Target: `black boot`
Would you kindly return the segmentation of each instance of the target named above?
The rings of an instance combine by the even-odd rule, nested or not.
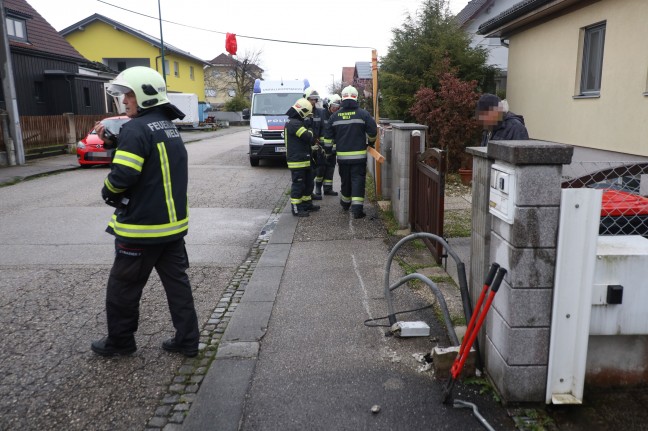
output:
[[[341,200],[340,204],[341,206],[344,211],[348,211],[350,207],[350,204],[348,203],[342,202]]]
[[[302,217],[308,217],[309,213],[304,209],[303,204],[291,204],[291,211],[293,215],[293,216]]]
[[[322,183],[320,183],[316,182],[316,186],[315,195],[320,196],[322,195]]]
[[[354,205],[351,209],[352,214],[354,219],[360,219],[365,217],[366,215],[366,213],[364,213],[363,208],[361,205]]]
[[[319,196],[318,194],[312,194],[311,197],[312,200],[322,200],[322,196],[320,192]]]
[[[319,205],[314,205],[312,201],[310,201],[308,202],[303,203],[304,207],[307,212],[313,212],[321,210]]]
[[[103,337],[105,338],[91,342],[91,350],[98,355],[106,357],[117,356],[121,355],[126,356],[130,355],[137,350],[136,344],[134,339],[119,341],[114,340],[109,337]]]
[[[324,186],[324,195],[331,196],[338,196],[338,192],[336,192],[332,190],[332,186]]]

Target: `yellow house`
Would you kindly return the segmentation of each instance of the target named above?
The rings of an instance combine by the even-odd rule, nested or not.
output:
[[[511,110],[524,116],[531,138],[639,156],[648,156],[648,24],[648,0],[525,0],[479,26],[479,33],[488,36],[498,36],[509,44],[507,96]]]
[[[99,14],[95,14],[64,29],[59,32],[70,44],[86,58],[102,63],[114,70],[120,71],[133,66],[148,66],[163,74],[161,44],[159,39],[113,20]],[[166,81],[169,92],[193,93],[198,95],[199,101],[205,101],[205,90],[203,69],[208,63],[203,60],[164,42],[164,69],[166,73]]]

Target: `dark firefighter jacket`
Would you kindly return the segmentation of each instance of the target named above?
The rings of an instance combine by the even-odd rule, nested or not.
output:
[[[125,208],[118,208],[110,221],[106,231],[124,242],[145,244],[171,242],[186,235],[188,228],[188,204],[187,200],[188,166],[187,150],[172,119],[185,117],[176,107],[170,104],[166,104],[141,111],[139,115],[123,125],[120,132],[118,148],[115,153],[110,172],[105,180],[101,195],[119,202],[125,197],[128,201]]]
[[[304,121],[300,118],[298,113],[292,108],[288,111],[289,119],[285,124],[284,133],[284,138],[286,149],[287,164],[289,169],[300,169],[310,167],[311,155],[311,146],[314,142],[314,135],[312,131],[306,128]]]
[[[370,146],[375,143],[377,136],[377,126],[375,121],[367,111],[358,107],[357,101],[349,100],[343,100],[340,109],[330,116],[325,133],[325,139],[324,143],[326,146],[329,142],[334,146],[337,153],[337,160],[339,164],[351,164],[366,163],[367,155],[367,139]]]

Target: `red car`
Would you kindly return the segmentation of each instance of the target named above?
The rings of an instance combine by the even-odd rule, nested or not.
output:
[[[99,138],[93,128],[87,135],[87,136],[77,143],[77,158],[79,163],[82,168],[86,168],[97,165],[106,165],[111,163],[114,152],[114,149],[105,149],[103,141]],[[122,125],[131,119],[126,116],[107,117],[101,121],[109,132],[118,137]]]

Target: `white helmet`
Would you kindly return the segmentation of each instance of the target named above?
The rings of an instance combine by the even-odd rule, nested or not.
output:
[[[135,66],[124,70],[111,82],[106,91],[110,96],[120,96],[131,91],[135,93],[137,104],[141,109],[146,109],[170,102],[167,97],[166,85],[162,76],[156,71],[148,67],[140,66]]]
[[[329,99],[329,106],[339,106],[341,102],[341,98],[339,95],[335,94],[333,94]]]
[[[357,101],[358,97],[358,91],[352,86],[346,86],[342,91],[341,96],[342,100],[353,100]]]
[[[319,101],[320,99],[319,93],[315,90],[310,87],[306,88],[304,93],[303,96],[306,99],[316,99],[316,101]]]
[[[299,114],[301,118],[305,118],[311,116],[313,111],[313,107],[311,103],[305,98],[301,98],[295,102],[292,107]]]

